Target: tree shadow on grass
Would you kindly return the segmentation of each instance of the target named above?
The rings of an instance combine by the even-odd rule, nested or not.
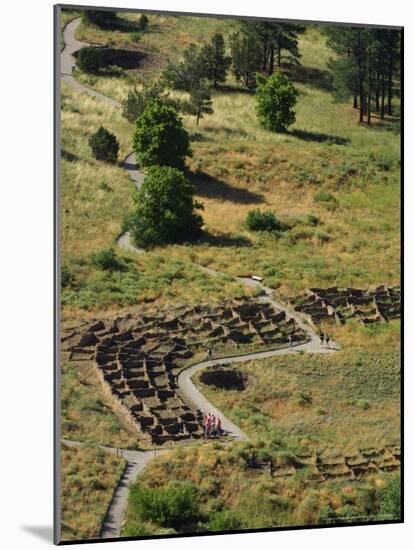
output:
[[[233,93],[237,93],[250,95],[254,95],[255,91],[255,90],[250,88],[238,86],[226,85],[220,85],[217,89],[218,92],[221,92],[229,94]]]
[[[247,238],[241,235],[223,234],[212,234],[207,232],[203,232],[203,235],[197,240],[197,244],[206,244],[210,246],[219,247],[248,247],[252,246],[251,241]]]
[[[212,139],[198,132],[194,132],[189,135],[190,141],[195,142],[209,142],[213,141]]]
[[[189,173],[188,175],[196,190],[196,194],[202,197],[209,198],[213,198],[230,201],[235,203],[248,204],[257,204],[265,202],[263,195],[257,193],[246,189],[235,187],[224,181],[213,177],[203,172]]]
[[[70,162],[73,162],[79,160],[79,158],[77,155],[65,150],[66,149],[61,149],[61,158]]]
[[[95,25],[99,28],[110,31],[131,32],[140,32],[140,26],[138,22],[130,20],[123,18],[118,15],[117,14],[113,21],[107,21],[105,24]]]
[[[294,129],[290,131],[287,134],[305,141],[313,141],[319,143],[329,143],[337,145],[345,145],[350,143],[350,139],[339,136],[328,134],[316,132],[307,131],[298,129]]]
[[[401,132],[401,120],[397,117],[389,117],[387,116],[383,119],[381,119],[380,114],[372,113],[371,116],[374,122],[369,126],[365,123],[359,125],[363,125],[371,130],[378,131],[389,131],[398,134]]]
[[[224,126],[221,126],[216,128],[214,127],[205,127],[204,131],[211,134],[223,134],[228,138],[243,138],[248,136],[248,134],[245,130],[238,128],[232,128]]]
[[[333,79],[332,75],[329,71],[316,68],[299,65],[290,65],[288,69],[288,74],[292,81],[303,84],[309,85],[324,91],[331,92],[333,88]]]

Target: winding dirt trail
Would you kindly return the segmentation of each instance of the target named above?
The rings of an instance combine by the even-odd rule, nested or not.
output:
[[[136,451],[99,446],[104,450],[113,454],[120,452],[127,461],[126,468],[116,488],[110,505],[102,525],[100,538],[116,538],[120,536],[123,522],[127,508],[128,490],[130,483],[134,482],[138,474],[154,456],[154,451]],[[334,342],[331,349],[321,348],[318,337],[313,329],[294,311],[285,304],[275,299],[272,290],[259,282],[247,277],[234,277],[237,281],[251,288],[260,288],[264,293],[257,300],[270,303],[278,309],[285,311],[288,318],[292,318],[307,334],[310,340],[306,344],[269,351],[261,351],[244,355],[229,356],[224,358],[216,357],[213,361],[225,364],[267,358],[285,354],[303,351],[310,353],[331,353],[340,349]],[[211,365],[210,361],[202,361],[179,373],[178,384],[180,392],[186,400],[205,413],[210,412],[221,418],[223,430],[234,439],[248,439],[246,434],[217,408],[212,405],[194,385],[192,378],[196,372]],[[75,33],[81,21],[80,17],[68,22],[63,33],[65,46],[61,53],[61,80],[81,91],[112,106],[121,107],[119,102],[96,91],[76,81],[73,75],[74,61],[73,54],[86,44],[76,40]],[[135,153],[130,153],[126,158],[123,166],[139,191],[142,184],[145,174],[137,168]],[[124,250],[136,252],[141,254],[146,252],[134,246],[128,231],[118,238],[117,245]],[[211,277],[225,275],[224,273],[196,264],[200,269]],[[69,446],[81,446],[84,444],[63,439],[63,443]],[[166,451],[157,449],[157,454]]]

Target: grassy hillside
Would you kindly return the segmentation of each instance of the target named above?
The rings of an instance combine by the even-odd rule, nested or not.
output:
[[[114,409],[114,403],[104,391],[102,383],[99,378],[95,366],[90,362],[73,362],[62,360],[61,395],[62,421],[61,425],[62,437],[68,439],[96,445],[105,445],[123,448],[140,448],[145,446],[145,442],[135,428]]]
[[[230,77],[228,86],[212,93],[214,114],[203,119],[197,128],[194,117],[183,117],[192,140],[193,158],[188,162],[198,197],[204,204],[206,238],[196,244],[164,247],[154,252],[186,262],[196,262],[236,275],[258,274],[265,277],[265,282],[286,294],[292,294],[309,286],[346,285],[362,286],[398,282],[400,258],[399,225],[400,200],[399,189],[399,158],[400,144],[397,121],[381,122],[376,118],[371,128],[357,124],[357,114],[349,104],[335,102],[331,93],[326,64],[332,53],[318,27],[310,27],[300,39],[301,67],[287,69],[300,92],[295,122],[287,134],[273,134],[258,127],[254,107],[254,95],[245,90]],[[227,36],[236,23],[225,20],[201,20],[194,18],[150,16],[149,30],[134,47],[163,56],[186,43],[204,41],[218,28]],[[292,227],[279,237],[254,234],[246,230],[243,219],[251,208],[272,209]],[[123,78],[77,75],[80,80],[111,96],[124,99],[136,80],[137,71],[124,71]],[[79,30],[79,38],[95,42],[132,47],[130,32],[105,30],[83,24]],[[121,116],[98,106],[103,116],[108,117],[122,142],[122,152],[127,151],[133,129]],[[116,208],[107,223],[112,225],[110,232],[98,232],[102,239],[115,235],[122,212]],[[130,207],[130,184],[126,183],[120,196],[124,212]],[[94,189],[92,193],[106,201],[108,193]],[[317,226],[309,222],[310,213],[318,218]],[[154,74],[159,74],[160,66],[154,63]],[[80,219],[77,209],[73,209],[74,218]],[[134,20],[136,14],[128,14],[127,18]],[[119,182],[126,180],[120,175]]]
[[[275,435],[290,439],[292,443],[323,451],[328,448],[341,452],[362,446],[377,447],[398,442],[400,430],[400,421],[398,413],[400,385],[400,357],[397,351],[374,353],[353,350],[331,355],[293,355],[241,364],[240,369],[249,379],[247,390],[241,392],[221,390],[199,383],[200,388],[205,395],[244,430],[256,442],[260,440],[270,442]]]
[[[138,21],[140,17],[140,13],[119,13],[118,18],[117,28],[109,30],[82,23],[77,32],[76,39],[95,44],[108,44],[114,47],[137,49],[154,54],[163,61],[170,60],[178,60],[182,54],[182,50],[192,44],[200,45],[209,40],[213,34],[219,32],[225,34],[231,33],[239,28],[239,23],[233,20],[208,17],[195,17],[147,14],[149,22],[148,30],[144,32],[139,31]],[[139,33],[139,41],[135,40]]]
[[[162,251],[140,257],[135,254],[118,253],[125,261],[125,270],[113,273],[103,272],[93,266],[91,259],[93,254],[105,248],[113,247],[122,230],[123,219],[132,207],[133,201],[134,185],[120,164],[112,165],[94,160],[88,144],[89,136],[103,124],[117,135],[121,145],[119,158],[123,160],[129,151],[133,126],[122,117],[119,109],[107,105],[64,84],[62,92],[62,140],[61,243],[64,272],[62,302],[64,306],[64,317],[78,315],[83,310],[120,308],[147,302],[165,303],[172,300],[188,301],[194,303],[201,300],[218,300],[227,297],[243,296],[246,291],[239,285],[226,278],[210,278],[189,262],[184,263],[178,259],[171,258]]]
[[[113,491],[123,471],[125,463],[124,459],[108,454],[103,451],[92,448],[68,448],[63,445],[61,454],[62,488],[61,492],[62,504],[62,540],[78,540],[98,537],[101,525],[112,497]],[[82,495],[81,500],[78,495]]]
[[[204,443],[174,451],[149,464],[135,486],[145,486],[154,499],[161,498],[187,483],[194,488],[194,500],[200,505],[197,519],[178,527],[157,523],[156,515],[149,519],[141,510],[135,489],[131,493],[124,535],[148,535],[164,532],[168,526],[177,532],[223,530],[372,521],[399,518],[399,472],[375,472],[351,481],[348,476],[328,478],[322,481],[316,477],[312,466],[300,465],[303,457],[318,456],[321,463],[336,463],[370,449],[398,448],[400,429],[399,407],[400,391],[400,360],[397,341],[390,339],[388,331],[364,336],[369,345],[332,355],[294,354],[277,358],[242,363],[237,366],[247,380],[247,389],[240,391],[218,389],[200,382],[201,372],[196,377],[196,383],[202,393],[245,431],[251,442],[233,443],[223,446],[216,442]],[[278,475],[278,468],[288,471],[295,467],[294,474]],[[266,464],[269,460],[279,466],[271,472]],[[389,507],[389,494],[394,494],[392,512]]]
[[[299,92],[295,122],[286,133],[272,133],[259,128],[255,111],[255,97],[230,75],[226,84],[211,92],[214,112],[196,124],[195,117],[182,117],[191,139],[192,157],[187,161],[188,176],[195,185],[197,199],[204,204],[204,236],[193,244],[168,245],[140,254],[128,253],[115,246],[133,204],[134,187],[121,162],[132,149],[133,125],[121,116],[123,111],[62,84],[62,320],[138,311],[142,313],[183,304],[215,303],[252,293],[232,279],[234,275],[260,275],[282,301],[310,287],[389,285],[400,283],[400,130],[398,117],[373,118],[372,127],[358,123],[358,112],[348,103],[334,101],[328,62],[333,55],[320,28],[310,25],[299,40],[300,65],[282,66]],[[238,365],[248,382],[244,391],[227,391],[196,382],[204,394],[249,435],[250,442],[230,442],[226,445],[206,441],[173,450],[151,462],[131,491],[124,536],[302,525],[398,518],[400,514],[385,507],[388,492],[398,496],[398,472],[377,471],[358,479],[338,478],[315,480],[311,468],[298,463],[304,452],[331,458],[400,444],[400,324],[399,320],[367,327],[352,321],[328,329],[330,336],[342,346],[342,352],[330,355],[293,354]],[[82,22],[76,37],[88,43],[133,50],[143,60],[137,69],[108,68],[96,76],[75,71],[75,79],[121,102],[143,80],[157,80],[166,62],[178,60],[187,45],[206,43],[216,31],[226,38],[240,26],[238,22],[223,19],[150,15],[148,31],[138,31],[138,14],[121,13],[115,27],[103,29]],[[115,410],[103,390],[92,363],[63,361],[62,386],[63,436],[81,441],[127,447],[145,445]],[[64,534],[68,539],[96,536],[123,462],[92,449],[63,449]],[[110,165],[94,159],[87,140],[102,125],[115,134],[120,142],[119,164]],[[254,209],[273,210],[287,227],[277,235],[249,231],[244,223],[248,212]],[[167,508],[184,503],[194,513],[181,523],[149,512],[152,505]],[[97,252],[112,248],[116,251],[117,269],[102,269],[93,258]],[[272,463],[296,470],[288,476],[279,476],[262,465]],[[210,277],[196,265],[213,267],[227,275]],[[63,23],[75,14],[65,13]]]
[[[251,455],[265,456],[268,450],[243,443],[234,444],[224,447],[211,443],[200,446],[177,449],[151,462],[131,492],[126,521],[122,535],[139,536],[168,532],[229,531],[236,529],[255,529],[277,527],[371,521],[375,520],[397,518],[399,514],[398,510],[391,514],[384,506],[384,496],[399,484],[398,475],[380,473],[358,481],[341,480],[335,479],[321,483],[312,481],[312,475],[306,468],[287,478],[271,476],[266,469],[253,468],[249,466]],[[191,520],[174,527],[175,523],[161,520],[154,507],[150,505],[144,511],[140,505],[140,487],[146,489],[146,503],[162,501],[168,510],[168,496],[172,491],[184,492],[186,487],[192,488],[193,496],[190,503],[198,511]],[[291,461],[292,454],[280,449],[279,456]]]

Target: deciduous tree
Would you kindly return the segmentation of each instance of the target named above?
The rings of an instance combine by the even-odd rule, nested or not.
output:
[[[203,206],[194,200],[194,187],[180,170],[170,167],[154,166],[148,169],[143,185],[135,197],[135,206],[133,214],[129,218],[129,225],[133,238],[137,245],[146,248],[166,243],[176,243],[194,239],[200,236],[203,223],[202,216],[196,212]]]
[[[141,116],[137,118],[136,125],[136,129],[133,138],[134,149],[141,166],[148,166],[155,165],[168,166],[183,169],[185,162],[185,157],[191,155],[188,133],[184,128],[182,122],[175,109],[158,101],[154,101],[147,106]]]
[[[256,111],[259,122],[263,128],[276,132],[285,131],[295,120],[295,114],[294,109],[297,99],[297,91],[289,80],[287,76],[280,72],[276,72],[266,78],[261,75],[257,74],[256,105]]]

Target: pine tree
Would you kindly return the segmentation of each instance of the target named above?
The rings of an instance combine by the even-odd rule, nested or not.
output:
[[[237,32],[230,36],[230,44],[231,50],[233,71],[237,80],[242,80],[246,87],[250,88],[254,88],[256,81],[255,76],[257,72],[261,70],[262,64],[262,59],[260,43],[255,35]]]
[[[392,116],[392,106],[394,79],[399,76],[400,67],[401,35],[399,31],[388,29],[374,29],[373,31],[377,44],[378,60],[380,60],[378,73],[379,79],[379,92],[381,95],[381,117],[384,118],[385,110],[385,96],[387,96],[387,114]]]
[[[169,63],[162,73],[162,82],[168,87],[178,90],[189,91],[199,87],[202,80],[208,78],[206,65],[198,47],[192,44],[184,51],[182,60],[177,63]]]
[[[200,119],[204,117],[205,114],[211,114],[214,112],[212,106],[212,102],[210,93],[208,85],[205,82],[200,84],[200,86],[190,91],[190,100],[184,106],[183,110],[189,114],[196,116],[196,121],[197,127]]]
[[[139,19],[138,23],[139,27],[139,29],[141,32],[145,32],[148,28],[149,21],[148,17],[144,14],[142,14]]]
[[[333,71],[335,94],[340,99],[346,99],[352,95],[354,108],[359,108],[359,121],[363,122],[366,115],[367,124],[371,123],[373,107],[381,112],[381,118],[384,118],[385,108],[385,98],[387,94],[388,106],[388,114],[392,114],[393,81],[399,70],[400,32],[395,30],[385,29],[375,29],[331,27],[325,30],[328,37],[328,45],[338,54],[337,58],[329,61],[329,68]]]
[[[131,122],[135,122],[138,117],[141,116],[148,104],[156,100],[164,104],[172,107],[178,110],[179,106],[178,102],[171,99],[168,94],[159,83],[147,82],[143,80],[140,90],[136,87],[128,92],[127,98],[122,102],[123,110],[122,115]]]
[[[305,31],[305,26],[283,23],[247,21],[243,23],[243,32],[254,37],[260,45],[262,62],[261,67],[262,72],[267,71],[269,75],[274,72],[275,60],[279,67],[282,61],[282,50],[287,52],[287,59],[297,62],[300,58],[300,54],[298,46],[298,35]]]
[[[225,55],[225,43],[222,34],[216,33],[213,37],[210,44],[206,44],[201,50],[200,55],[200,62],[203,67],[203,71],[207,79],[212,83],[215,88],[217,88],[218,83],[222,83],[226,80],[227,72],[231,63],[231,58]]]
[[[288,54],[287,58],[295,62],[298,62],[301,56],[298,45],[298,35],[303,33],[305,31],[306,27],[300,25],[281,23],[275,30],[275,38],[277,58],[277,65],[280,66],[282,58],[282,51],[285,50]]]

